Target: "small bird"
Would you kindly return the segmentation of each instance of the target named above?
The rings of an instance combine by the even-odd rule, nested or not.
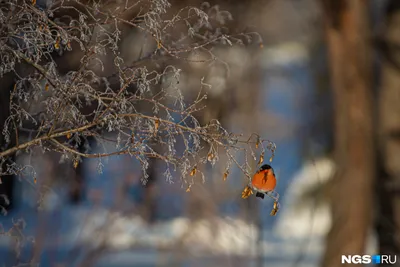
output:
[[[270,165],[266,164],[261,166],[259,170],[255,173],[251,181],[251,185],[254,190],[257,191],[256,196],[257,197],[264,199],[264,193],[272,191],[275,189],[277,183],[273,168]]]
[[[263,164],[259,169],[254,175],[249,183],[245,188],[242,193],[242,198],[244,199],[248,198],[252,193],[253,195],[253,190],[256,191],[256,197],[264,199],[265,194],[270,197],[274,200],[274,208],[270,215],[274,216],[277,212],[280,206],[278,202],[279,194],[274,191],[276,187],[277,182],[275,174],[273,168],[267,164]]]

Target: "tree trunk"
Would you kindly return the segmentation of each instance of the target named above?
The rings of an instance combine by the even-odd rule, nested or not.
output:
[[[14,161],[15,157],[13,156],[5,158],[6,162],[2,165],[0,165],[0,216],[4,215],[12,209],[15,204],[14,197],[14,185],[15,183],[13,175],[1,175],[1,173],[5,173],[7,170],[7,165]],[[10,115],[10,99],[11,91],[14,85],[14,75],[10,74],[7,74],[0,79],[1,84],[0,93],[0,129],[3,130],[5,123],[7,119]],[[15,145],[16,140],[15,133],[15,129],[9,129],[10,135],[10,143],[7,144],[5,137],[1,131],[0,133],[0,151],[4,150]]]
[[[332,214],[332,227],[327,237],[323,266],[328,267],[341,266],[341,255],[364,254],[368,234],[372,219],[372,189],[375,173],[372,96],[371,84],[370,80],[371,74],[370,47],[368,41],[368,6],[367,1],[361,0],[324,0],[327,43],[329,50],[330,69],[333,89],[335,116],[335,159],[338,170],[334,178],[331,208]]]
[[[379,146],[380,166],[378,190],[379,200],[379,208],[376,223],[380,254],[399,255],[400,251],[400,177],[400,87],[400,52],[398,49],[400,46],[400,4],[398,0],[391,0],[389,4],[386,15],[386,27],[383,33],[383,57],[381,72],[381,81],[379,93],[379,123],[377,128],[379,129]]]

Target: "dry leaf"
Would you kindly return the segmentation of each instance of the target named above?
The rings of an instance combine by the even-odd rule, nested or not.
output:
[[[79,161],[77,160],[75,160],[73,164],[73,167],[76,169],[78,167]]]
[[[32,0],[32,5],[36,5],[36,0]]]
[[[260,139],[258,137],[255,145],[256,149],[258,149],[260,143]]]
[[[72,135],[71,133],[67,133],[66,137],[69,139],[73,136]]]
[[[35,185],[37,182],[37,178],[35,176],[33,181]]]
[[[207,157],[208,161],[210,161],[211,162],[214,158],[215,157],[214,153],[210,152]]]
[[[186,190],[186,192],[190,192],[191,188],[191,185],[189,185],[189,186]]]
[[[162,45],[160,40],[157,40],[157,49],[159,49],[163,46]]]

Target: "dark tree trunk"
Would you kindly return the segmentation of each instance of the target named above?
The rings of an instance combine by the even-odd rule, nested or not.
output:
[[[10,97],[11,91],[13,87],[14,81],[14,75],[10,74],[6,75],[0,80],[1,84],[0,91],[0,129],[3,130],[4,125],[6,121],[10,114]],[[2,176],[0,175],[1,182],[0,185],[0,210],[2,214],[4,210],[5,211],[9,211],[13,208],[14,204],[14,195],[13,197],[15,183],[13,175],[6,175]],[[9,144],[6,143],[5,137],[1,131],[0,134],[0,151],[4,151],[7,147],[11,147],[15,145],[15,135],[12,129],[10,129],[11,139]],[[14,156],[6,158],[6,162],[3,166],[0,171],[2,172],[6,172],[6,167],[7,163],[13,162],[15,158]]]
[[[381,82],[378,93],[379,105],[379,123],[377,128],[379,129],[379,180],[378,186],[379,206],[376,227],[378,238],[380,254],[399,255],[400,251],[400,176],[400,92],[399,86],[400,82],[400,2],[396,0],[390,0],[387,8],[385,26],[382,36],[380,51],[383,59],[381,69]]]
[[[372,190],[375,173],[372,94],[370,77],[371,72],[370,51],[368,39],[368,5],[366,0],[325,0],[324,5],[325,11],[327,44],[329,48],[330,67],[333,90],[335,117],[335,159],[338,169],[333,182],[331,207],[332,215],[332,227],[327,237],[326,244],[326,250],[323,261],[323,267],[343,266],[340,261],[341,255],[364,254],[368,234],[372,219]]]

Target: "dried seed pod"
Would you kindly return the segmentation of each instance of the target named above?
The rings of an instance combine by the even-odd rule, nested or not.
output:
[[[154,122],[154,126],[155,128],[154,132],[155,134],[158,130],[160,124],[160,120],[158,119],[157,118]]]
[[[55,48],[58,49],[60,48],[60,42],[61,40],[59,36],[57,36],[56,41],[54,45]]]
[[[68,133],[67,134],[66,136],[68,140],[69,139],[73,136],[72,135],[70,132]]]
[[[190,176],[194,176],[197,172],[197,166],[195,166],[190,173]]]
[[[214,153],[213,152],[209,152],[211,153],[208,153],[207,160],[211,162],[215,157]]]
[[[79,161],[78,160],[74,160],[73,167],[76,169],[78,167]]]
[[[226,171],[223,175],[223,179],[225,182],[229,174],[229,171]]]
[[[273,205],[273,208],[270,214],[272,216],[276,216],[276,215],[279,210],[279,203],[275,201]]]
[[[262,152],[259,159],[258,165],[261,165],[263,163],[264,159],[264,152]]]
[[[242,193],[242,198],[244,199],[248,198],[252,193],[253,195],[253,192],[249,186],[246,186]]]
[[[186,190],[186,192],[190,192],[191,190],[191,186],[190,184]]]

